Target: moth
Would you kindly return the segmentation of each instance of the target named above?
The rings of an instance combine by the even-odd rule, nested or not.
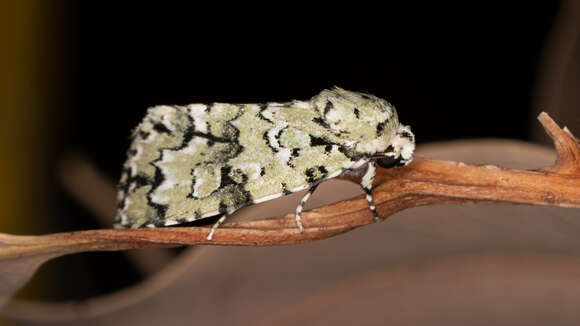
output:
[[[220,103],[177,106],[156,106],[149,109],[144,119],[133,132],[131,144],[118,187],[118,209],[115,227],[160,227],[220,216],[206,238],[211,240],[218,226],[224,222],[226,217],[243,206],[266,201],[309,188],[296,209],[296,222],[299,232],[305,232],[301,217],[304,205],[320,183],[345,173],[363,174],[361,184],[374,217],[379,220],[371,192],[377,164],[386,168],[411,163],[415,145],[415,138],[409,127],[399,123],[395,108],[386,101],[369,94],[349,91],[336,87],[322,92],[307,101],[293,101],[282,103],[250,104],[234,104]]]

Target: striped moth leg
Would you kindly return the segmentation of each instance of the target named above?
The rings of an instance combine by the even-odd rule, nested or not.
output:
[[[362,179],[360,184],[366,194],[366,200],[368,201],[370,209],[376,222],[380,221],[376,209],[372,196],[372,189],[374,178],[376,174],[376,169],[374,161],[370,161],[368,164],[367,170]]]
[[[296,213],[295,217],[297,226],[300,232],[300,233],[304,233],[304,228],[301,220],[301,216],[303,208],[307,201],[316,189],[317,188],[319,184],[315,184],[308,190],[301,200],[299,204],[296,209]]]

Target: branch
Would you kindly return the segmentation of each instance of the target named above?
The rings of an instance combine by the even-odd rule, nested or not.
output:
[[[501,202],[569,207],[580,207],[580,143],[566,128],[561,129],[543,112],[538,118],[549,135],[553,138],[558,156],[553,166],[534,171],[506,169],[497,166],[468,164],[460,162],[444,161],[416,158],[410,166],[388,169],[378,169],[373,196],[380,216],[384,219],[403,209],[431,204]],[[306,232],[302,235],[296,227],[293,213],[283,217],[251,221],[228,223],[219,228],[211,241],[205,240],[210,227],[187,227],[146,229],[94,230],[36,236],[20,236],[0,234],[0,261],[40,255],[56,256],[83,251],[108,251],[196,244],[231,245],[273,245],[292,244],[328,238],[374,222],[366,200],[362,196],[305,212],[302,217]]]

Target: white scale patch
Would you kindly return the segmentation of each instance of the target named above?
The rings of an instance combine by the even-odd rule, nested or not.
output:
[[[207,125],[205,120],[206,112],[205,114],[206,105],[200,104],[193,104],[188,106],[189,111],[190,115],[194,122],[194,128],[196,131],[204,133],[207,132]]]
[[[387,168],[410,163],[414,149],[414,137],[409,127],[399,124],[395,109],[387,102],[372,95],[335,88],[322,92],[306,102],[297,100],[283,103],[249,104],[193,104],[185,106],[158,106],[149,109],[147,115],[133,134],[133,139],[120,181],[118,196],[119,205],[115,227],[151,227],[173,225],[217,215],[223,215],[213,227],[208,236],[210,240],[221,222],[240,207],[277,198],[286,194],[310,188],[298,205],[296,211],[296,221],[299,232],[306,232],[300,217],[304,206],[320,182],[347,173],[361,173],[366,168],[361,184],[366,193],[370,209],[377,220],[376,208],[372,198],[372,185],[375,174],[375,163]]]
[[[282,124],[274,127],[274,128],[267,131],[267,135],[270,145],[274,148],[278,150],[281,148],[277,138],[276,139],[277,136],[281,131],[282,130],[288,126],[287,124]]]

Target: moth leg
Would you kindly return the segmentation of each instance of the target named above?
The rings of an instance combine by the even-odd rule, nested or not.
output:
[[[362,179],[360,184],[366,194],[366,200],[368,201],[370,209],[376,222],[381,221],[377,213],[376,208],[372,196],[372,188],[374,179],[376,172],[375,163],[372,161],[368,163],[367,170]]]
[[[226,219],[228,215],[227,213],[224,213],[212,227],[206,239],[209,241],[211,241],[214,234],[217,229]]]
[[[296,213],[295,217],[297,226],[300,232],[300,233],[304,233],[304,228],[301,220],[301,216],[303,208],[307,201],[318,186],[320,184],[315,184],[308,190],[301,200],[299,204],[296,209]]]

